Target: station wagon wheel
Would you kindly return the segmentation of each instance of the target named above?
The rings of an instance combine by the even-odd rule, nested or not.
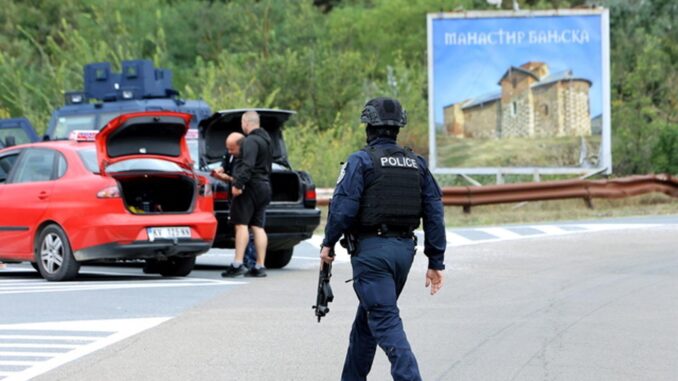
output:
[[[195,265],[196,259],[196,255],[191,255],[186,257],[171,257],[166,261],[160,263],[159,273],[163,276],[172,276],[183,277],[188,275],[193,269]]]
[[[279,269],[284,267],[289,263],[291,259],[293,254],[294,248],[292,248],[277,250],[271,250],[267,252],[265,259],[265,267],[273,269]]]
[[[73,256],[69,241],[64,231],[58,225],[52,224],[42,229],[36,242],[35,249],[35,258],[38,269],[43,278],[49,281],[58,281],[69,280],[73,278],[77,275],[80,266],[75,260]]]

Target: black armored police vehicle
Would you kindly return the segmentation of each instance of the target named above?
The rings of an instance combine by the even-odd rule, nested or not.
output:
[[[92,63],[84,65],[84,91],[70,91],[65,93],[65,105],[54,111],[49,122],[45,136],[46,140],[68,139],[70,132],[74,130],[99,130],[111,120],[124,113],[147,111],[172,111],[189,113],[194,116],[190,127],[195,128],[202,119],[209,117],[212,113],[210,107],[203,100],[183,100],[172,86],[172,72],[168,69],[155,68],[151,60],[129,60],[121,62],[121,72],[113,72],[111,63],[107,62]]]

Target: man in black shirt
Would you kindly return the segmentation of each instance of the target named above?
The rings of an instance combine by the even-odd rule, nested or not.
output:
[[[243,142],[241,149],[241,159],[237,170],[233,175],[231,192],[234,198],[231,204],[230,217],[235,227],[235,241],[236,253],[233,263],[222,273],[222,277],[235,277],[243,274],[254,277],[266,277],[264,264],[267,245],[267,236],[264,229],[265,210],[271,199],[270,175],[272,166],[272,142],[268,133],[260,127],[259,114],[253,111],[244,112],[241,121],[242,130],[247,135]],[[248,240],[250,228],[253,235],[257,254],[257,264],[247,272],[242,263]]]

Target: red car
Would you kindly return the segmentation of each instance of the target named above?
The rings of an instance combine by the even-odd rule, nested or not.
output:
[[[111,121],[100,131],[75,131],[68,141],[43,142],[14,146],[0,150],[0,261],[30,261],[45,279],[55,281],[71,279],[77,275],[80,265],[89,261],[142,259],[146,261],[145,272],[157,272],[166,276],[186,276],[193,270],[196,256],[209,250],[216,233],[212,194],[206,178],[195,174],[185,138],[191,118],[189,114],[170,112],[141,112],[122,115]]]

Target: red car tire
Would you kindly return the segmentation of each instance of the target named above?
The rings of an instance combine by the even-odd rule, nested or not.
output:
[[[78,273],[80,265],[74,258],[68,238],[62,228],[55,224],[51,224],[46,226],[41,230],[35,245],[35,260],[39,271],[42,277],[49,281],[63,281],[73,279]]]

